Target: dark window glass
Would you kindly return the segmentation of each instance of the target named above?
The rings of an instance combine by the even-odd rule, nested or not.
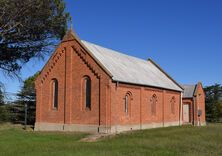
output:
[[[128,93],[125,97],[125,113],[128,114],[129,101],[129,97]]]
[[[53,79],[52,86],[52,100],[53,108],[58,109],[58,81],[55,79]]]
[[[85,77],[85,86],[84,84],[85,88],[85,104],[86,108],[91,109],[91,81],[89,77]]]

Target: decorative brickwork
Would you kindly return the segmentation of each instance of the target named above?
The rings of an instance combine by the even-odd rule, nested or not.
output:
[[[79,131],[90,131],[108,133],[118,132],[128,130],[151,128],[176,125],[180,125],[181,106],[182,108],[181,97],[181,91],[176,91],[153,87],[116,82],[112,80],[112,76],[110,74],[90,53],[82,44],[76,35],[70,31],[69,31],[41,72],[35,83],[37,95],[36,118],[35,130],[56,130]],[[51,83],[55,78],[58,83],[58,99],[52,97],[52,87]],[[86,77],[90,80],[90,90],[85,88],[88,84],[84,81]],[[56,99],[57,109],[53,109],[52,104],[54,99]]]

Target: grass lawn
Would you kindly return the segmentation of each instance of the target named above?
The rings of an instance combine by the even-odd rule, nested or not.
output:
[[[204,156],[215,155],[222,156],[222,124],[212,124],[206,127],[193,127],[189,126],[181,127],[174,127],[154,129],[121,134],[95,142],[80,142],[79,140],[88,135],[83,133],[74,133],[44,132],[25,131],[18,127],[10,126],[0,125],[0,156],[7,155],[17,156],[21,155],[22,156],[26,155],[31,156],[47,156],[51,155],[56,156],[56,155],[61,156],[67,155],[74,156],[120,156],[125,155],[129,156],[158,155],[196,155]]]

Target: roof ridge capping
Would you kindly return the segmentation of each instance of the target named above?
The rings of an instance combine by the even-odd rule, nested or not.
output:
[[[168,74],[155,62],[150,58],[149,57],[147,61],[151,62],[154,66],[155,66],[164,74],[171,80],[180,88],[181,88],[183,92],[184,90],[184,88],[176,81]]]

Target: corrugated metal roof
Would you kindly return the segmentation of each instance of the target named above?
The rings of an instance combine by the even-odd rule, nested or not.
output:
[[[99,62],[103,64],[108,71],[113,75],[112,79],[115,81],[137,84],[142,85],[152,86],[156,87],[169,89],[178,91],[182,91],[182,89],[168,77],[158,68],[150,61],[143,60],[135,57],[130,56],[117,52],[113,50],[109,49],[90,43],[86,41],[81,41],[88,50],[96,57]]]
[[[181,85],[184,89],[183,97],[186,98],[193,98],[196,87],[196,85]]]

